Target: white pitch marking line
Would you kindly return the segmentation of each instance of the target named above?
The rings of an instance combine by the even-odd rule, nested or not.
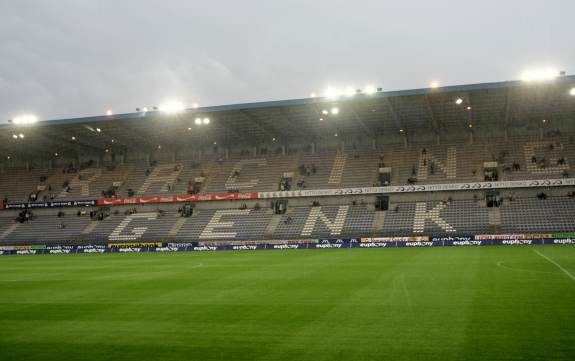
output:
[[[560,265],[557,262],[541,253],[537,249],[533,249],[533,251],[548,261],[553,264],[557,267],[569,277],[574,281],[575,281],[575,276],[574,276]]]

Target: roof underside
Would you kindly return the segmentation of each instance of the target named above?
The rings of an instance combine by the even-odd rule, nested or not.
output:
[[[292,140],[317,140],[337,133],[343,136],[364,136],[371,137],[389,134],[398,134],[401,128],[407,134],[421,132],[440,134],[444,132],[465,133],[471,123],[474,130],[518,127],[545,119],[560,124],[575,119],[575,97],[568,94],[575,85],[575,76],[564,76],[553,80],[540,83],[527,83],[518,81],[375,93],[371,95],[359,94],[334,100],[318,98],[218,106],[187,110],[177,115],[167,115],[155,111],[96,117],[45,121],[29,127],[9,125],[0,125],[0,153],[5,154],[31,154],[58,149],[62,151],[101,150],[115,148],[138,150],[155,147],[159,144],[176,146],[184,144],[204,146],[216,141],[220,144],[258,144],[275,138],[282,143]],[[196,125],[194,121],[197,117],[210,117],[209,125]],[[322,110],[340,109],[338,116],[324,115]],[[25,133],[25,139],[14,139],[13,134]],[[460,105],[454,104],[457,98],[463,99]]]

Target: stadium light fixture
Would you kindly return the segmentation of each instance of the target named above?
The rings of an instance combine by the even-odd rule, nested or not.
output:
[[[329,113],[327,109],[323,109],[325,110],[322,110],[322,114],[327,115]]]
[[[197,125],[201,125],[202,123],[202,119],[200,118],[195,118],[195,124]]]
[[[454,102],[458,105],[461,105],[463,103],[463,99],[461,98],[456,98],[458,99]]]
[[[193,109],[197,109],[198,107],[198,103],[193,103],[192,106]]]
[[[210,122],[210,118],[206,118],[208,117],[204,118],[202,122],[204,123],[202,124],[209,124]]]
[[[430,87],[434,89],[439,87],[439,82],[437,81],[433,81],[430,83]]]
[[[101,129],[100,128],[96,128],[96,130],[99,134],[101,131]]]
[[[522,81],[541,81],[550,80],[555,78],[559,76],[559,72],[555,69],[551,68],[546,68],[542,69],[538,69],[525,71],[521,76]]]
[[[18,135],[14,134],[11,136],[15,139],[18,139]]]
[[[193,129],[190,127],[188,127],[187,130],[190,131]]]
[[[316,96],[317,95],[313,92],[311,93],[310,94],[310,98],[315,98]]]
[[[325,92],[325,94],[324,96],[329,99],[336,99],[341,95],[341,91],[340,91],[337,89],[329,87]]]
[[[162,112],[169,114],[174,114],[179,113],[183,111],[185,107],[184,107],[183,103],[182,103],[178,101],[172,101],[161,104],[158,109]]]
[[[148,108],[147,107],[143,107],[145,108],[142,108],[142,112],[145,112],[143,113],[148,112]]]
[[[323,118],[319,118],[319,121],[323,121],[325,119]]]
[[[333,107],[331,110],[331,114],[334,115],[340,114],[339,113],[339,109],[337,107]]]
[[[33,124],[38,122],[38,117],[32,114],[25,114],[23,115],[17,116],[12,119],[12,124],[21,125],[28,125]]]
[[[20,139],[23,139],[25,137],[23,133],[21,133],[18,135]]]
[[[376,88],[374,86],[370,85],[369,85],[364,88],[364,93],[368,95],[374,94],[376,92]]]
[[[107,110],[106,113],[107,116],[112,116],[113,115],[113,111],[111,110]]]
[[[571,96],[575,96],[575,87],[573,88],[571,88],[569,93],[570,93]]]

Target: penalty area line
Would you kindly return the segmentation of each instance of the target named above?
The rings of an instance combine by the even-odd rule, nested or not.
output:
[[[565,269],[559,264],[557,262],[543,254],[536,249],[533,249],[533,251],[557,267],[569,277],[574,281],[575,281],[575,276],[574,276],[569,272]]]

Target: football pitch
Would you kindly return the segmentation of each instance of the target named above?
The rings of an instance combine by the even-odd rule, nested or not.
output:
[[[10,256],[0,257],[0,360],[509,360],[575,360],[575,246],[494,246],[490,247],[257,251],[200,253]]]

